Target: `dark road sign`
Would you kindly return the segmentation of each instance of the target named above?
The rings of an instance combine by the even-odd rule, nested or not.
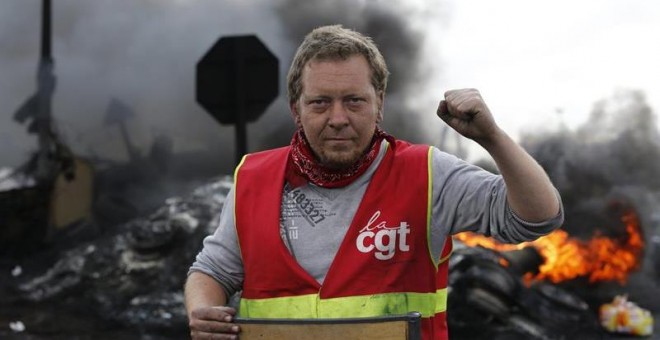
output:
[[[247,122],[252,122],[261,116],[266,109],[278,95],[278,60],[255,35],[243,36],[221,37],[200,60],[197,65],[196,80],[196,94],[197,102],[218,121],[222,124],[234,124],[236,133],[236,165],[247,152]]]
[[[197,80],[196,94],[197,102],[217,120],[223,124],[235,124],[240,120],[251,123],[261,116],[266,109],[278,95],[278,77],[279,69],[278,60],[255,35],[243,36],[221,37],[200,60],[197,65]]]

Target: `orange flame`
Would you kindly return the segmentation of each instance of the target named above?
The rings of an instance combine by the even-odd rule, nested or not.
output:
[[[638,268],[640,255],[644,246],[638,216],[630,210],[621,217],[626,227],[627,238],[615,239],[597,235],[588,241],[583,241],[569,237],[564,230],[557,230],[532,242],[527,242],[515,245],[499,243],[491,238],[469,232],[461,233],[453,236],[468,246],[481,246],[500,251],[518,250],[530,246],[535,247],[544,259],[544,263],[540,266],[538,274],[534,276],[530,275],[526,276],[526,280],[548,280],[555,283],[581,277],[589,277],[589,282],[608,281],[617,281],[624,284],[629,273]]]

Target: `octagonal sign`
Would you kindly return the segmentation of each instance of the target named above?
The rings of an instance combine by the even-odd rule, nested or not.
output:
[[[198,103],[217,120],[223,124],[234,124],[242,122],[252,122],[261,116],[266,109],[278,95],[278,60],[260,40],[254,35],[236,36],[221,37],[197,63],[196,76],[196,98]]]

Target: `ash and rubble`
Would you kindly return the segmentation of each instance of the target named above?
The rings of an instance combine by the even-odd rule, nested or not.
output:
[[[36,179],[30,175],[9,167],[2,167],[0,170],[0,191],[8,191],[28,187],[32,187],[36,185]]]
[[[117,227],[111,232],[104,233],[93,239],[57,253],[49,251],[26,258],[20,263],[3,263],[3,276],[14,273],[0,285],[1,306],[0,320],[5,321],[0,327],[0,337],[11,335],[6,325],[20,320],[25,326],[25,334],[36,334],[81,335],[95,327],[123,328],[133,332],[127,334],[187,334],[187,319],[183,303],[182,289],[188,268],[201,247],[203,238],[213,232],[213,218],[219,215],[231,183],[231,177],[222,177],[199,187],[186,197],[175,197],[167,199],[164,205],[148,216],[134,219]],[[50,317],[44,317],[34,310],[58,310],[56,319],[71,320],[81,316],[95,326],[53,325]],[[68,317],[61,314],[71,313]]]

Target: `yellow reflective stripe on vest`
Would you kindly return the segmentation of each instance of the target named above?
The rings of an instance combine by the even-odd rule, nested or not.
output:
[[[436,270],[438,269],[439,262],[434,258],[431,243],[432,236],[431,235],[432,200],[433,182],[432,162],[433,158],[433,148],[429,145],[427,155],[427,175],[428,179],[427,184],[427,212],[426,221],[427,243],[428,250],[429,256]]]
[[[336,298],[320,299],[318,294],[312,294],[297,296],[260,299],[241,299],[239,313],[241,317],[264,318],[334,318],[357,317],[369,317],[387,315],[404,314],[414,311],[420,312],[424,318],[446,311],[447,288],[438,290],[434,293],[388,293]]]

